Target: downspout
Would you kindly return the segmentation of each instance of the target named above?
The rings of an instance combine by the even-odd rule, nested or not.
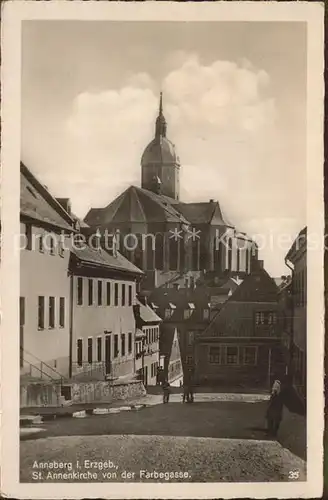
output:
[[[288,259],[286,257],[285,260],[285,264],[291,271],[291,324],[290,339],[289,354],[289,358],[288,375],[291,379],[291,383],[293,383],[294,374],[293,372],[293,368],[294,346],[294,268],[288,263]]]
[[[74,308],[73,303],[74,295],[73,290],[74,292],[74,276],[72,272],[70,275],[70,313],[69,334],[69,378],[73,377],[72,376],[72,367],[73,347],[73,312]]]

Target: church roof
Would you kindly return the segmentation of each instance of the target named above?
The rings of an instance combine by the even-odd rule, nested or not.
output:
[[[159,138],[154,138],[146,147],[142,156],[141,163],[143,165],[152,165],[157,163],[162,164],[179,164],[179,157],[177,156],[174,144],[168,139],[165,137],[160,136]]]
[[[163,112],[163,96],[161,91],[159,106],[159,113],[156,120],[155,131],[155,138],[147,145],[142,156],[141,162],[142,166],[158,164],[179,164],[179,159],[176,153],[174,144],[166,137],[167,124]]]
[[[179,203],[177,208],[186,218],[192,224],[208,224],[230,226],[229,222],[225,220],[218,202],[210,201],[208,202],[184,203]]]
[[[104,226],[108,224],[132,222],[139,222],[143,223],[152,222],[175,222],[187,224],[188,222],[173,205],[168,197],[156,194],[148,190],[133,186],[131,186],[106,207],[99,209],[91,209],[85,218],[85,222],[92,226],[96,225],[100,226]]]

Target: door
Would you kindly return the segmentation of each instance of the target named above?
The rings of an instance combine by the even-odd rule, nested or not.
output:
[[[105,371],[106,375],[110,373],[111,369],[111,337],[110,335],[106,335],[105,338]]]
[[[25,315],[25,297],[20,297],[20,365],[21,369],[23,367],[24,359],[24,335]]]

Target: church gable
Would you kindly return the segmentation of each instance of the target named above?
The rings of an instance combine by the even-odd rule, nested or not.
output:
[[[277,325],[272,318],[272,323],[260,325],[259,329],[256,324],[256,315],[263,313],[265,317],[277,311],[277,288],[273,280],[265,270],[261,269],[246,278],[239,286],[225,303],[222,308],[202,335],[204,337],[218,337],[222,336],[235,337],[269,336],[277,334]]]
[[[257,302],[275,302],[277,299],[278,289],[276,284],[274,281],[264,269],[259,269],[246,277],[240,285],[235,291],[231,297],[231,301],[242,302],[248,302],[252,301]]]

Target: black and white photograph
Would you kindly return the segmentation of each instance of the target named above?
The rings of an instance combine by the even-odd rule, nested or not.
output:
[[[16,94],[17,149],[4,148],[2,184],[2,326],[12,345],[3,355],[5,389],[2,432],[5,445],[10,440],[4,424],[12,422],[16,498],[70,498],[100,496],[108,498],[178,498],[207,498],[257,495],[262,498],[294,496],[313,497],[322,488],[323,374],[323,87],[323,7],[306,2],[270,5],[270,2],[177,5],[145,2],[141,9],[129,3],[86,2],[88,6],[55,2],[29,2],[20,16],[13,8],[4,19],[4,103],[3,138],[10,138],[9,104]],[[9,71],[10,28],[21,33],[11,63],[19,63],[19,75]],[[17,278],[12,282],[16,296],[3,286],[16,265]],[[17,206],[12,228],[5,222]],[[7,319],[6,308],[11,302],[13,320]],[[106,3],[107,15],[100,15],[101,3]]]

